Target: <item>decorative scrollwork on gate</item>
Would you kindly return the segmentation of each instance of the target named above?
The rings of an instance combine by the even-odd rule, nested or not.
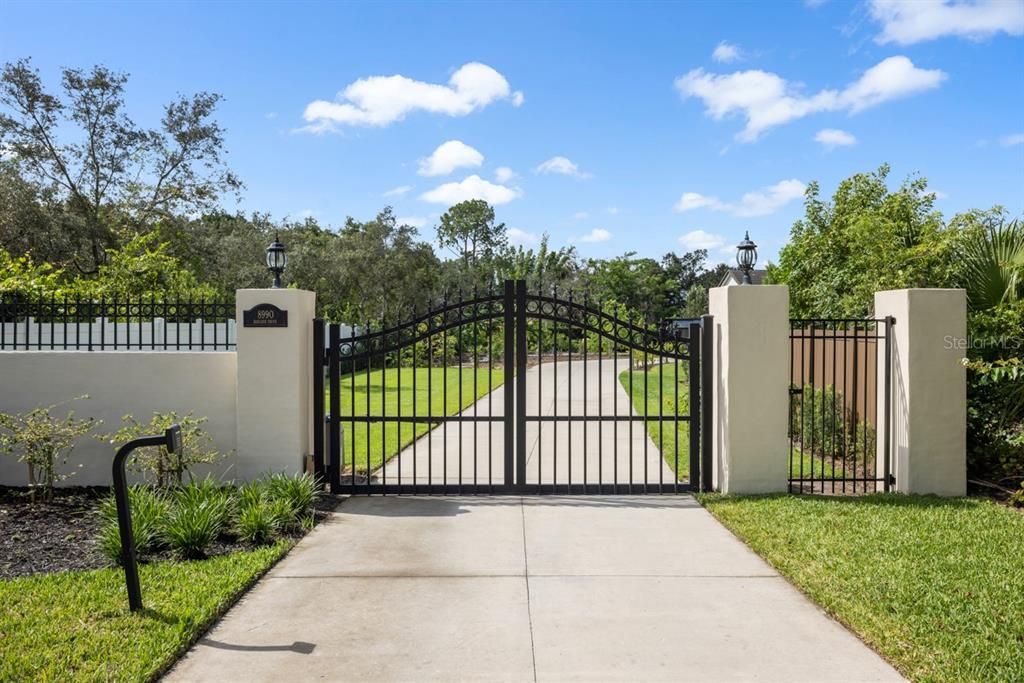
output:
[[[501,319],[505,314],[505,303],[503,297],[495,295],[451,303],[383,330],[375,331],[371,327],[365,332],[351,335],[340,339],[339,350],[342,356],[351,359],[359,359],[365,357],[377,357],[402,350],[446,331],[477,323]]]
[[[668,335],[659,327],[646,327],[578,302],[539,295],[528,295],[526,299],[526,314],[528,318],[548,320],[593,333],[610,341],[617,346],[649,354],[671,358],[688,359],[689,343],[687,338]]]

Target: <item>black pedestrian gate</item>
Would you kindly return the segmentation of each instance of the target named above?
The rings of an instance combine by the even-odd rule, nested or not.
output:
[[[646,324],[620,306],[600,305],[571,293],[530,293],[524,280],[506,281],[503,290],[442,303],[434,309],[389,326],[349,328],[314,320],[314,469],[339,494],[618,494],[673,493],[710,488],[710,395],[706,391],[702,405],[701,384],[710,385],[710,317]]]
[[[892,366],[892,330],[895,320],[890,317],[879,319],[791,319],[790,339],[789,491],[799,493],[822,493],[834,495],[888,491],[893,481],[891,464]]]

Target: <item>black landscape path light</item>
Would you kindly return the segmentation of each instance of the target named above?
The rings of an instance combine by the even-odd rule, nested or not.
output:
[[[275,239],[273,243],[268,246],[266,250],[266,263],[268,268],[274,277],[272,287],[275,288],[281,288],[281,276],[287,264],[287,257],[285,245],[279,241],[278,235],[275,235]]]
[[[739,267],[743,272],[742,284],[752,284],[751,273],[757,261],[757,246],[749,237],[749,231],[746,231],[744,238],[737,247],[737,263]]]
[[[122,552],[122,559],[125,572],[130,611],[140,611],[143,607],[138,572],[135,543],[132,529],[128,490],[125,471],[125,460],[136,448],[164,446],[169,454],[180,453],[182,446],[180,424],[174,423],[161,435],[142,437],[130,441],[119,448],[113,462],[112,472]]]

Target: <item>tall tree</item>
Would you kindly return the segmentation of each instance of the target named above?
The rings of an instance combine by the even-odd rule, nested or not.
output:
[[[475,199],[461,202],[452,206],[440,217],[440,224],[436,227],[438,245],[444,248],[452,250],[460,260],[461,266],[457,286],[465,288],[486,283],[486,274],[482,276],[479,271],[482,264],[490,265],[508,244],[505,223],[496,223],[494,209],[485,200]]]
[[[798,317],[864,317],[872,310],[874,292],[887,289],[928,286],[945,286],[953,276],[956,259],[952,256],[963,247],[959,231],[945,229],[941,214],[933,209],[935,194],[927,191],[927,180],[922,177],[909,177],[893,192],[886,186],[890,167],[884,164],[875,172],[855,174],[840,183],[830,201],[822,200],[817,182],[809,183],[805,199],[805,216],[792,225],[790,241],[780,252],[778,265],[769,267],[769,279],[790,285],[791,311]]]
[[[71,237],[72,254],[65,254],[81,272],[94,272],[103,259],[104,248],[114,245],[118,230],[146,231],[155,218],[212,209],[224,193],[238,190],[242,185],[224,164],[224,130],[212,117],[221,96],[203,91],[191,97],[182,96],[166,105],[159,128],[140,128],[125,113],[125,86],[128,76],[97,65],[90,70],[63,68],[60,95],[48,91],[28,58],[5,64],[0,72],[0,147],[27,179],[38,187],[42,196],[59,205],[67,217],[63,222]]]

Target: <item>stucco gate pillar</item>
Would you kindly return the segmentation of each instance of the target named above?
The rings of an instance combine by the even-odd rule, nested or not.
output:
[[[785,285],[743,285],[711,288],[709,312],[714,318],[713,332],[714,358],[712,393],[713,397],[712,480],[715,489],[725,493],[762,493],[786,491],[788,482],[788,440],[787,433],[789,390],[789,294]]]
[[[875,293],[875,318],[893,316],[891,360],[891,417],[890,421],[891,471],[895,482],[893,490],[904,493],[927,493],[950,496],[966,495],[966,370],[961,360],[967,355],[966,292],[961,289],[904,289]],[[884,434],[879,431],[877,472],[883,472]],[[878,416],[885,415],[884,392],[879,391]]]
[[[237,470],[232,473],[236,479],[249,480],[267,472],[276,471],[295,473],[303,471],[304,457],[310,452],[312,403],[312,322],[315,312],[316,296],[314,292],[295,289],[244,289],[236,291],[237,348]],[[268,304],[279,309],[279,313],[265,313],[251,326],[245,319],[245,312],[261,304]],[[281,326],[281,312],[287,315],[287,326]]]

